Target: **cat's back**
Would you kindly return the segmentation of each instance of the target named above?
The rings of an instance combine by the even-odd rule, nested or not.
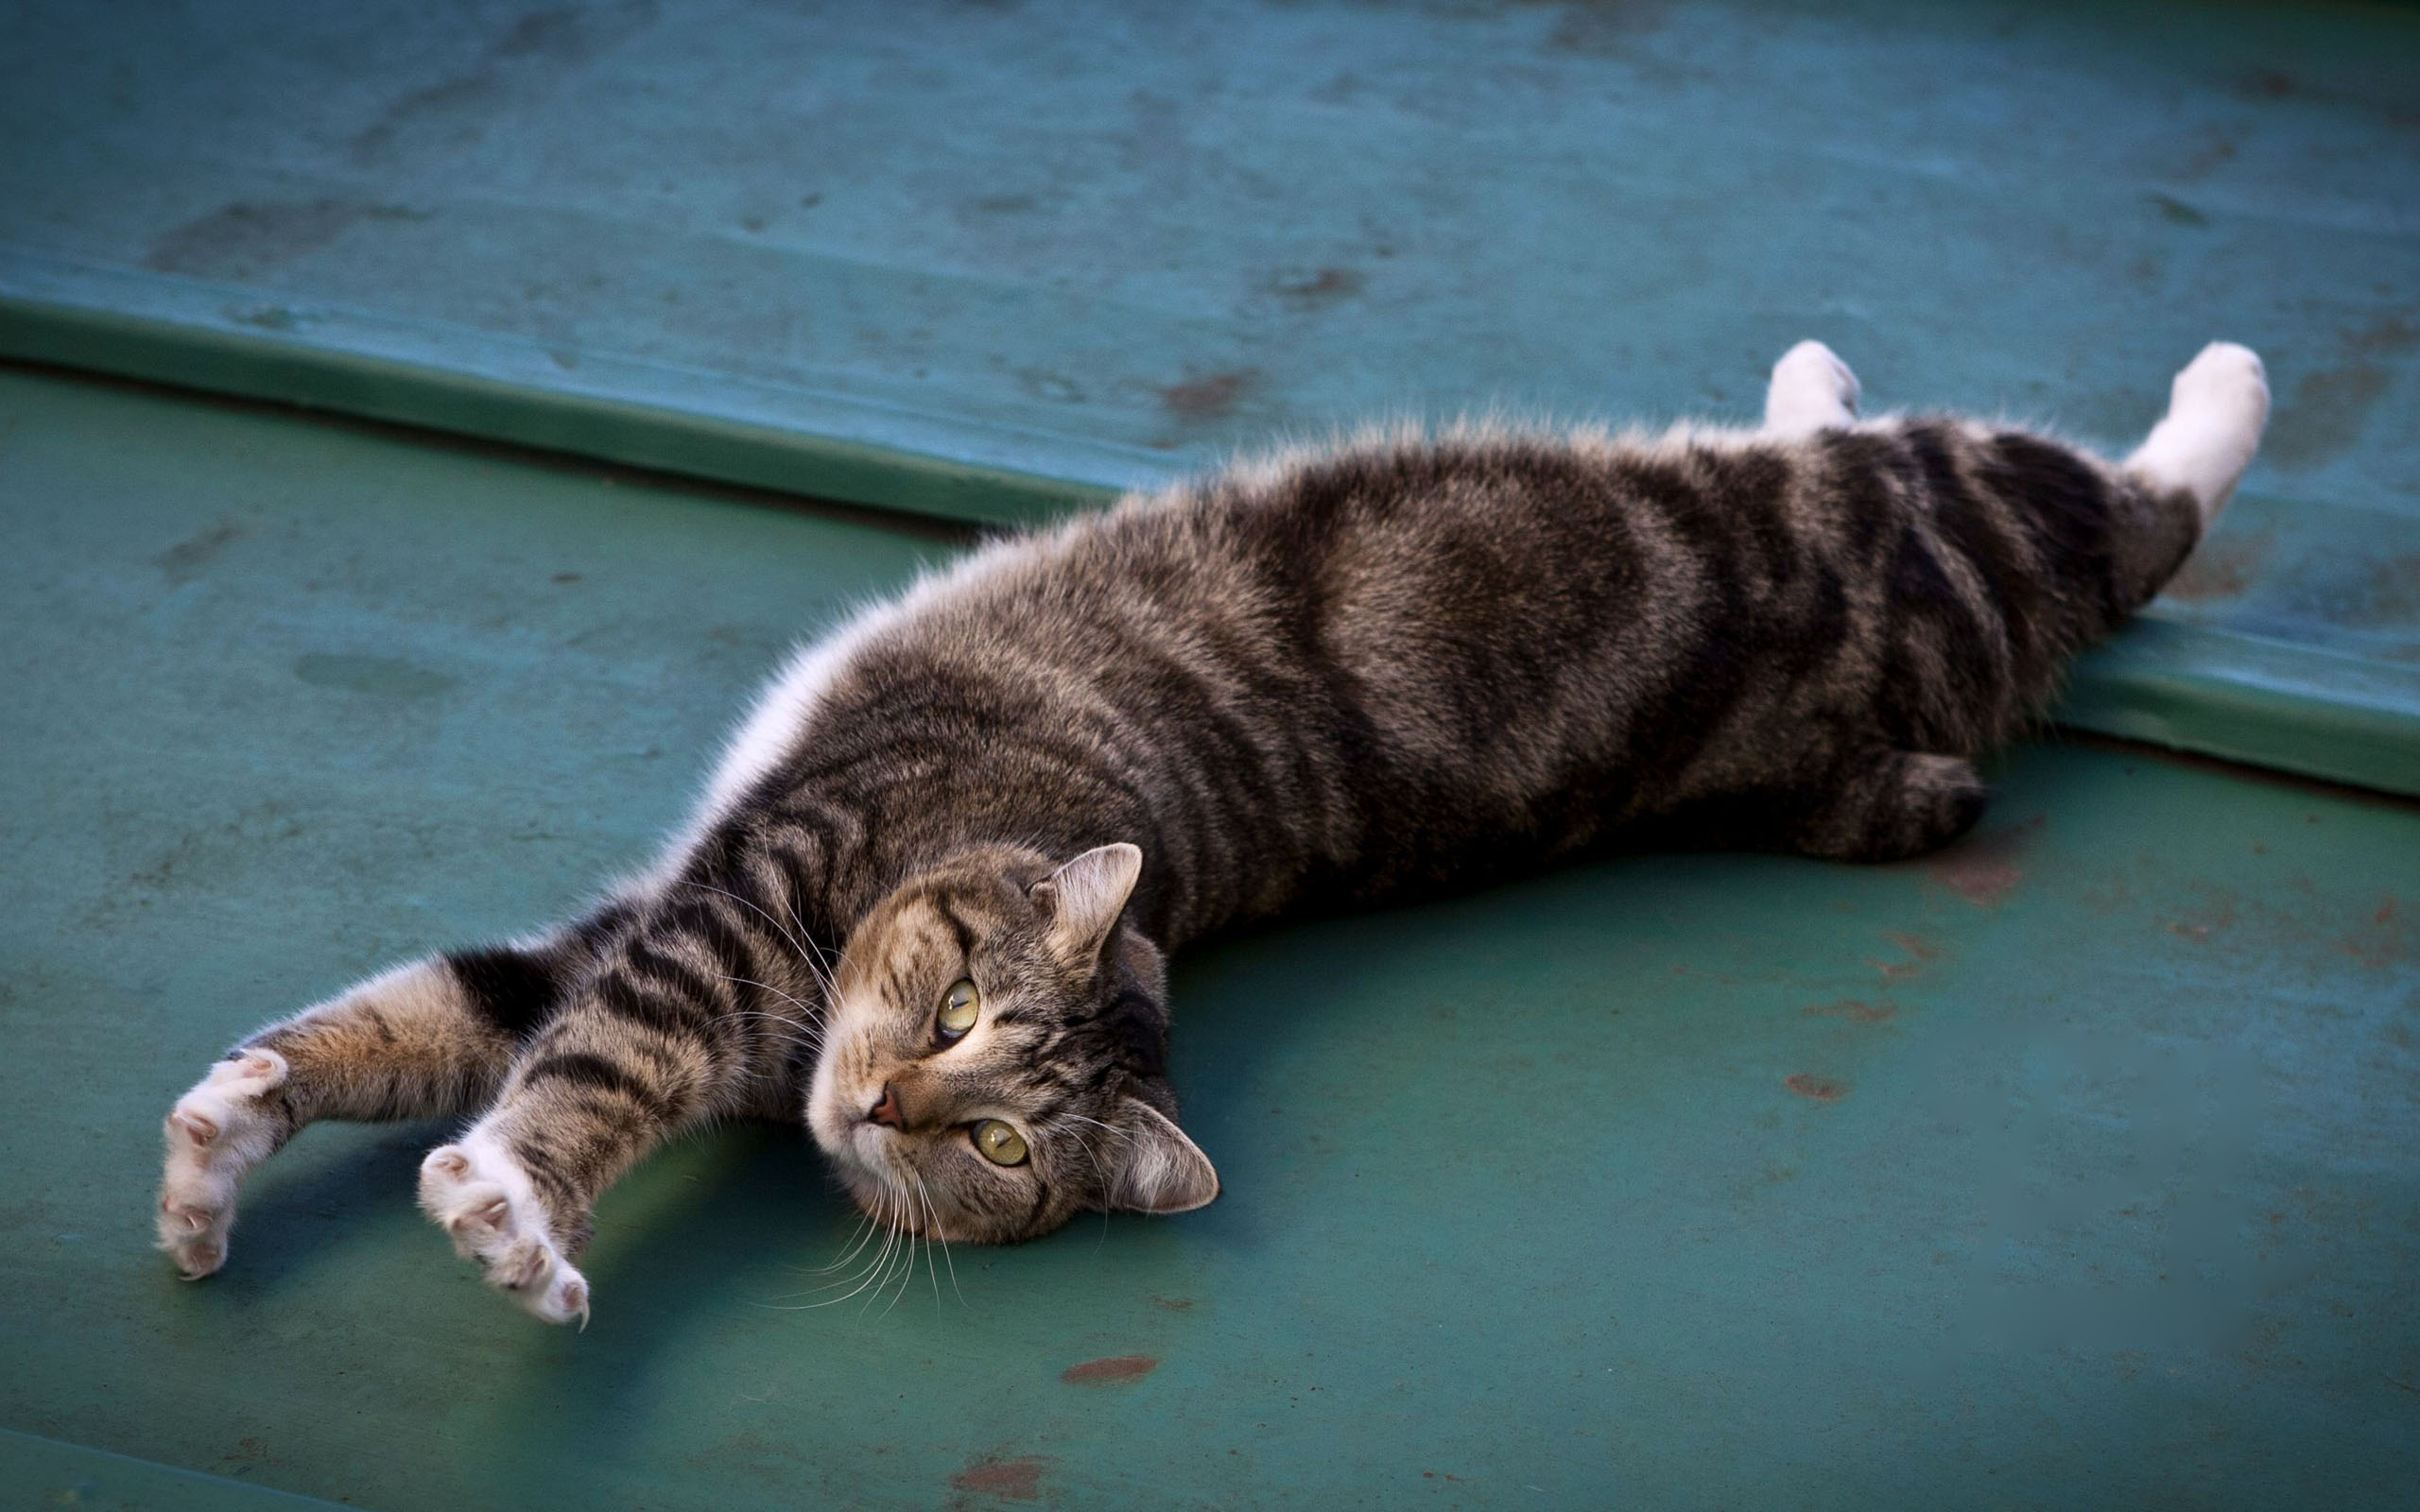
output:
[[[1566,434],[1468,429],[1434,438],[1389,434],[1250,461],[1043,534],[993,545],[922,604],[935,631],[993,635],[1128,624],[1134,615],[1230,631],[1255,625],[1347,657],[1414,654],[1432,642],[1532,641],[1539,633],[1569,635],[1628,608],[1654,579],[1779,507],[1789,468],[1774,449]]]

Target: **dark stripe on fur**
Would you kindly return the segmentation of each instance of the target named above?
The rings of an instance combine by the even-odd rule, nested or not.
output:
[[[537,954],[508,946],[451,952],[443,957],[473,1013],[495,1030],[514,1040],[526,1040],[546,1022],[556,1005],[561,986],[551,964]]]

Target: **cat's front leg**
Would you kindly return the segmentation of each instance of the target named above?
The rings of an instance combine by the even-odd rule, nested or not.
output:
[[[499,1083],[525,1027],[544,1015],[551,996],[549,957],[519,950],[483,950],[435,957],[381,973],[325,1003],[254,1034],[179,1099],[164,1121],[164,1161],[156,1216],[158,1243],[187,1279],[199,1280],[225,1263],[240,1183],[302,1126],[321,1118],[382,1120],[459,1114],[484,1102]]]
[[[593,1231],[590,1211],[604,1189],[664,1140],[709,1118],[795,1106],[781,1091],[798,1074],[800,1050],[812,1040],[798,996],[764,984],[785,980],[781,961],[754,958],[737,905],[711,897],[663,911],[631,933],[566,1000],[560,1013],[518,1053],[493,1107],[458,1140],[430,1152],[420,1170],[420,1204],[488,1281],[545,1322],[587,1321],[591,1288],[575,1264]]]

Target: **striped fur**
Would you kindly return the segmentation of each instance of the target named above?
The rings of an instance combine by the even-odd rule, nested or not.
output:
[[[2267,409],[2257,358],[2216,346],[2180,375],[2169,417],[2129,464],[2113,464],[2031,432],[1941,417],[1854,419],[1855,378],[1811,343],[1777,366],[1762,430],[1681,429],[1658,438],[1483,430],[1386,436],[1243,466],[1036,536],[997,542],[798,657],[736,738],[697,822],[661,867],[587,919],[537,941],[442,956],[380,977],[249,1040],[171,1113],[161,1238],[189,1275],[219,1265],[241,1174],[315,1117],[476,1116],[423,1167],[423,1203],[463,1252],[542,1317],[585,1317],[587,1286],[574,1266],[596,1194],[666,1135],[717,1117],[804,1118],[866,1211],[890,1228],[953,1240],[1029,1238],[1089,1208],[1179,1211],[1216,1194],[1211,1163],[1173,1124],[1163,954],[1210,933],[1300,909],[1374,905],[1482,884],[1618,844],[1720,844],[1865,861],[1920,854],[1971,827],[1987,797],[1970,761],[2040,713],[2072,653],[2117,626],[2174,573],[2248,461]],[[979,989],[980,1018],[959,1038],[935,1017],[958,981]],[[1004,1165],[977,1148],[990,1125],[1014,1130],[1024,1158]]]

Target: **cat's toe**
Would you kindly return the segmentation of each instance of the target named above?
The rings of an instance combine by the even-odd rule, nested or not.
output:
[[[525,1309],[544,1321],[560,1324],[576,1321],[583,1332],[590,1318],[589,1288],[585,1280],[570,1263],[557,1259],[548,1274],[515,1292]]]
[[[220,1269],[226,1259],[225,1234],[233,1216],[229,1206],[164,1194],[159,1205],[157,1226],[159,1247],[168,1255],[185,1280],[199,1280]]]

